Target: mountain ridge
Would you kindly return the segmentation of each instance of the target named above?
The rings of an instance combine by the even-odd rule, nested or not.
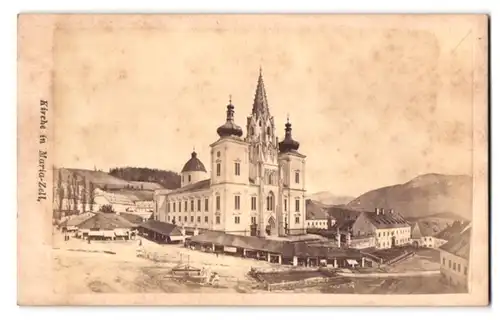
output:
[[[377,207],[384,208],[393,209],[399,212],[408,218],[419,218],[444,215],[470,220],[472,216],[472,177],[468,175],[450,175],[434,173],[428,173],[416,177],[402,184],[397,184],[383,187],[369,191],[350,201],[346,206],[350,209],[372,211]]]

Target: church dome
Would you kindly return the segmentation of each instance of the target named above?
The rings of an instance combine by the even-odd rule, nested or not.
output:
[[[198,171],[207,172],[204,165],[197,157],[197,153],[193,151],[191,155],[191,159],[188,160],[184,166],[181,172],[196,171]]]
[[[217,129],[217,132],[220,137],[233,136],[241,137],[243,134],[242,128],[234,123],[234,107],[231,102],[231,99],[230,102],[228,106],[227,107],[227,114],[226,123],[221,126]]]
[[[290,125],[288,118],[285,127],[285,137],[283,141],[279,142],[279,149],[281,153],[292,151],[296,151],[299,149],[300,143],[292,139],[291,130],[291,123]]]

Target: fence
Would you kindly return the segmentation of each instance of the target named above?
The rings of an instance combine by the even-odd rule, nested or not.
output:
[[[290,290],[307,287],[320,285],[331,284],[339,285],[351,283],[353,280],[337,277],[333,278],[333,277],[328,278],[324,277],[314,277],[316,278],[311,278],[295,281],[290,281],[278,283],[268,284],[266,286],[267,291],[284,290]]]
[[[415,252],[411,251],[413,252],[407,252],[399,256],[392,259],[387,262],[387,265],[391,265],[395,263],[400,262],[403,260],[415,255]]]

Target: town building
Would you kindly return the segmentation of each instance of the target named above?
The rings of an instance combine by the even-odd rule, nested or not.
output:
[[[470,222],[462,221],[457,221],[459,220],[455,221],[450,225],[438,233],[433,237],[434,245],[435,248],[438,248],[443,245],[466,229],[470,227]]]
[[[173,224],[169,223],[162,222],[157,220],[147,220],[138,226],[138,230],[140,234],[146,238],[159,243],[176,243],[185,242],[186,238],[185,230],[184,230]]]
[[[440,269],[443,279],[448,283],[459,288],[467,290],[469,281],[469,261],[470,249],[471,227],[469,226],[453,237],[439,248],[441,265]]]
[[[411,244],[415,247],[433,248],[437,248],[446,242],[442,239],[436,238],[436,235],[443,231],[443,226],[439,224],[432,221],[418,221],[411,224]]]
[[[245,138],[242,128],[234,122],[235,107],[230,99],[226,114],[226,122],[216,130],[219,138],[211,144],[211,159],[208,170],[193,151],[190,158],[183,167],[181,174],[181,188],[174,190],[155,190],[155,219],[189,228],[212,230],[238,235],[271,237],[304,234],[306,229],[305,212],[305,194],[306,184],[305,180],[306,156],[298,152],[299,142],[292,139],[292,127],[288,119],[285,125],[285,137],[280,143],[275,131],[275,121],[268,104],[262,73],[260,71],[251,114],[247,119]]]
[[[134,202],[129,196],[116,192],[109,192],[98,189],[96,189],[96,193],[94,199],[95,206],[98,211],[103,205],[111,206],[114,212],[122,212],[133,211],[135,206]]]
[[[129,221],[121,216],[114,213],[95,213],[94,215],[77,225],[77,237],[93,240],[108,240],[125,239],[127,240],[133,237],[134,233],[133,232],[137,225]]]
[[[376,208],[374,212],[363,212],[360,214],[352,225],[352,232],[351,237],[365,239],[374,238],[375,247],[379,249],[383,249],[406,245],[410,243],[411,235],[411,226],[400,214],[396,213],[392,210],[387,211],[382,208]]]
[[[306,202],[306,229],[329,229],[335,224],[335,220],[329,219],[327,213],[319,204],[314,201],[308,199]]]

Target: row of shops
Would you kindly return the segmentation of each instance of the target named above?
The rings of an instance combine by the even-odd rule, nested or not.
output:
[[[304,242],[293,242],[284,240],[280,240],[234,235],[212,231],[208,231],[193,237],[186,241],[186,245],[193,249],[220,254],[226,254],[246,258],[268,261],[268,262],[288,265],[313,267],[320,266],[331,266],[339,268],[365,267],[371,262],[365,258],[359,250],[341,248],[319,244],[312,244]]]
[[[176,225],[155,220],[149,220],[139,224],[134,224],[115,214],[107,214],[99,213],[91,216],[75,225],[69,223],[65,225],[66,231],[73,230],[77,237],[92,240],[107,240],[132,239],[139,235],[147,239],[160,243],[168,244],[183,243],[191,249],[220,254],[230,255],[245,258],[267,261],[273,263],[288,265],[314,267],[323,265],[341,268],[349,268],[369,266],[370,260],[365,257],[360,250],[355,249],[343,248],[316,240],[294,239],[283,238],[275,239],[228,234],[223,232],[183,228]]]

